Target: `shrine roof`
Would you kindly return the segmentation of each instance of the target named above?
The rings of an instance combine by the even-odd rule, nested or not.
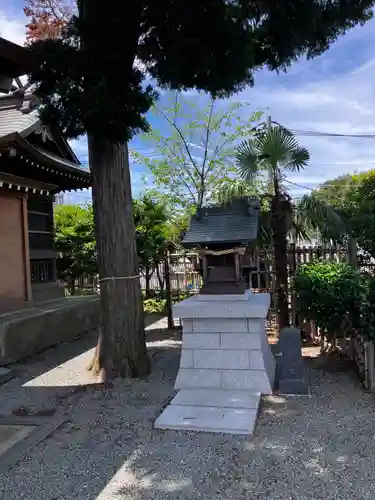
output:
[[[32,87],[26,85],[8,94],[0,96],[0,156],[3,152],[10,151],[13,147],[17,152],[18,158],[27,158],[34,172],[39,168],[45,169],[43,175],[47,177],[54,177],[53,184],[57,184],[60,190],[84,188],[90,187],[91,181],[91,175],[89,170],[83,169],[77,157],[70,146],[57,129],[45,126],[41,123],[38,113],[39,102],[34,95]],[[38,175],[29,169],[27,174],[33,176]],[[22,168],[20,163],[17,168]]]
[[[188,229],[182,241],[182,246],[187,247],[206,246],[223,244],[244,245],[256,240],[258,232],[259,203],[252,199],[246,199],[236,200],[229,204],[210,207],[203,207],[197,215],[191,217]]]
[[[27,73],[32,69],[33,63],[33,57],[31,51],[25,47],[22,47],[1,37],[0,38],[0,76],[14,77],[18,77]]]
[[[18,133],[24,136],[33,127],[37,125],[39,121],[38,113],[36,109],[30,111],[26,113],[21,110],[22,106],[22,102],[19,97],[13,96],[0,96],[0,138],[13,133]]]

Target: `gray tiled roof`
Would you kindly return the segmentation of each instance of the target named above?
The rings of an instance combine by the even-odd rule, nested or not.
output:
[[[38,121],[38,114],[36,110],[34,110],[28,113],[24,113],[20,110],[19,106],[14,105],[10,99],[7,103],[5,99],[0,99],[0,138],[8,135],[14,133],[21,133],[26,130],[30,127],[35,125]]]
[[[80,172],[85,171],[81,166],[80,164],[75,163],[44,149],[34,146],[35,151],[36,150],[42,154],[46,157],[56,162],[60,163],[64,166],[69,167],[75,169]],[[87,172],[89,172],[88,169]]]
[[[26,140],[31,132],[40,128],[40,122],[37,109],[38,103],[34,98],[32,90],[27,87],[19,89],[10,95],[0,95],[0,139],[5,138],[12,134],[19,134],[22,138]],[[56,164],[73,172],[88,174],[90,173],[82,169],[78,160],[68,144],[63,142],[66,152],[70,157],[69,159],[61,155],[57,155],[50,151],[36,146],[32,144],[27,143],[32,149],[44,156],[47,160],[51,160]],[[76,158],[76,162],[70,160]]]
[[[193,216],[190,221],[189,227],[183,239],[182,244],[187,247],[198,246],[208,246],[214,244],[229,243],[246,244],[256,239],[258,230],[258,220],[259,210],[250,208],[247,200],[239,200],[231,205],[216,207],[202,208],[200,218]]]

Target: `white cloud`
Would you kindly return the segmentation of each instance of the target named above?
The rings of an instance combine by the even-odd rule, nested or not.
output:
[[[87,163],[88,159],[88,151],[87,138],[85,137],[81,137],[83,138],[76,139],[69,141],[71,146],[75,153],[82,163]]]
[[[303,60],[293,65],[287,73],[278,75],[263,72],[257,76],[255,87],[247,90],[233,99],[237,100],[240,98],[252,103],[252,109],[268,109],[273,119],[292,129],[351,134],[367,133],[375,135],[375,82],[374,75],[375,57],[375,20],[357,28],[338,40],[326,54],[312,61]],[[291,175],[290,180],[309,187],[313,187],[326,180],[345,173],[372,168],[375,166],[375,140],[365,139],[330,137],[308,137],[300,135],[297,139],[310,150],[311,158],[310,165],[303,173]],[[20,8],[18,17],[0,9],[0,36],[22,45],[25,39],[25,19]],[[85,140],[71,142],[73,147],[83,163],[87,163],[87,145]],[[134,174],[134,183],[140,182]],[[196,96],[196,92],[189,92]]]
[[[26,18],[23,16],[17,17],[17,18],[8,14],[4,11],[0,9],[0,36],[8,40],[18,44],[23,45],[25,41],[25,36],[26,30],[25,26],[26,22]]]
[[[314,61],[300,63],[307,72],[293,70],[292,74],[300,76],[301,84],[290,74],[276,76],[264,73],[261,76],[261,83],[244,92],[240,95],[254,104],[254,108],[268,108],[273,119],[292,129],[318,131],[342,134],[375,134],[375,85],[374,72],[375,60],[373,56],[375,49],[375,23],[371,22],[373,32],[365,27],[362,39],[360,30],[356,31],[353,41],[348,34],[343,57],[341,50],[332,50]],[[298,141],[310,151],[311,163],[304,172],[290,176],[290,180],[311,188],[324,181],[346,173],[362,170],[367,170],[375,167],[375,139],[335,137],[309,137],[298,134]],[[319,78],[313,77],[309,80],[310,76],[314,75],[314,64],[321,70],[328,56],[331,63],[330,71],[324,73],[318,71]],[[356,51],[361,64],[355,65],[348,56]],[[348,57],[343,61],[348,67],[347,71],[339,66],[344,56]],[[292,192],[299,195],[302,190],[293,187]],[[372,55],[368,49],[369,45],[373,48]],[[362,58],[365,51],[367,58]]]

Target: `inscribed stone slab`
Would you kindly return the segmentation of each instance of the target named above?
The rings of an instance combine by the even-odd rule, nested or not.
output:
[[[279,391],[285,394],[308,394],[308,388],[304,376],[303,360],[301,348],[302,348],[300,331],[295,328],[283,328],[280,333],[279,344],[279,351],[281,355],[279,359]]]

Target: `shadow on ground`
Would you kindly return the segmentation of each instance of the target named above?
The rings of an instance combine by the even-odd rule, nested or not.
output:
[[[264,398],[254,436],[250,438],[190,432],[162,431],[153,429],[153,422],[174,394],[173,385],[178,367],[180,342],[175,333],[156,328],[149,336],[149,347],[152,358],[153,371],[148,380],[115,380],[113,386],[100,391],[93,386],[68,394],[58,405],[58,413],[67,421],[0,478],[0,497],[9,500],[38,500],[184,500],[349,500],[356,499],[371,500],[375,499],[375,433],[375,398],[363,390],[354,372],[344,366],[333,369],[334,360],[314,358],[304,361],[312,397],[292,397],[270,396]],[[37,395],[48,396],[50,388],[55,394],[59,389],[55,381],[76,380],[69,388],[79,385],[85,360],[78,355],[74,366],[71,359],[48,373],[41,374],[38,380],[53,386],[19,387],[12,380],[0,388],[0,397],[2,402],[18,393],[18,403],[29,394],[33,394],[34,404],[41,403]]]

